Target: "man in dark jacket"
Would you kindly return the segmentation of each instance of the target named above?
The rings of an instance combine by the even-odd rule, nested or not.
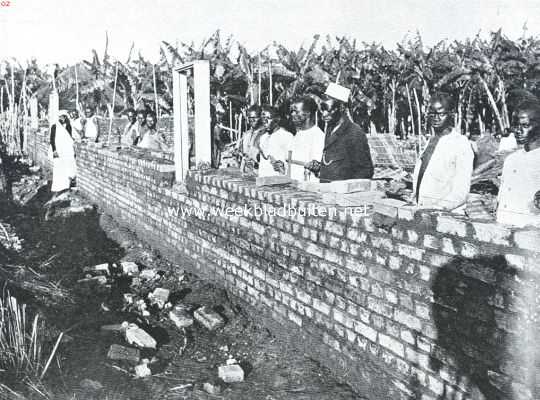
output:
[[[367,138],[359,126],[352,121],[347,112],[347,105],[349,94],[349,90],[339,85],[331,83],[326,92],[326,99],[320,105],[322,117],[325,124],[325,141],[319,174],[320,182],[327,182],[351,179],[371,179],[373,175],[373,165]]]

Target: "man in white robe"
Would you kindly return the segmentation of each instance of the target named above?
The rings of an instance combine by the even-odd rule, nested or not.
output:
[[[318,107],[315,101],[310,97],[307,96],[293,101],[290,109],[291,119],[297,130],[293,140],[292,151],[292,159],[303,163],[305,165],[291,164],[291,178],[300,181],[319,182],[319,178],[314,175],[319,171],[324,147],[325,137],[324,133],[315,123],[315,117]]]
[[[288,153],[292,146],[293,135],[289,132],[280,126],[280,118],[278,110],[274,107],[268,106],[264,106],[261,113],[261,117],[263,125],[266,131],[260,138],[259,146],[261,153],[258,175],[259,177],[270,176],[286,175],[286,161],[288,157]]]
[[[527,104],[517,112],[520,130],[519,135],[520,142],[524,143],[524,148],[514,152],[505,159],[498,196],[497,221],[506,224],[521,227],[528,225],[540,226],[540,209],[538,208],[540,196],[540,106],[532,104]]]
[[[51,126],[50,139],[50,155],[52,159],[53,169],[53,174],[51,190],[53,192],[58,193],[69,189],[73,180],[76,176],[76,167],[74,147],[74,142],[71,133],[72,129],[70,125],[67,111],[61,110],[58,114],[58,121]]]

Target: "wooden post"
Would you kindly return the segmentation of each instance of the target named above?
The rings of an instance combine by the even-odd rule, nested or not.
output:
[[[209,166],[211,162],[211,127],[210,123],[211,119],[210,110],[210,65],[208,60],[198,60],[193,62],[194,84],[195,118],[195,145],[196,163],[207,163]]]
[[[79,101],[80,101],[79,96],[79,84],[78,79],[77,64],[75,64],[74,68],[76,69],[74,71],[75,73],[76,94],[76,102],[75,109],[79,112],[80,112],[80,108]]]
[[[261,60],[261,55],[259,52],[258,61],[258,104],[260,107],[261,103],[261,97],[262,87]]]
[[[153,80],[153,84],[155,103],[155,110],[156,118],[160,117],[159,116],[159,108],[157,92],[157,86],[155,69],[155,65],[153,64],[152,63]]]
[[[107,141],[107,145],[109,145],[112,132],[112,127],[114,115],[115,99],[116,95],[116,91],[118,74],[118,63],[116,62],[115,76],[114,80],[113,93],[112,105],[110,113],[110,119],[108,135]]]
[[[270,106],[273,106],[273,83],[272,64],[270,60],[269,65],[269,100]]]
[[[193,145],[195,156],[195,165],[203,163],[210,165],[211,159],[210,102],[210,66],[208,60],[197,60],[175,68],[173,75],[173,99],[174,121],[174,154],[176,178],[176,182],[182,182],[185,178],[190,167],[189,150],[190,145],[188,111],[188,85],[187,72],[193,69],[194,97],[195,108],[194,123],[195,128]]]

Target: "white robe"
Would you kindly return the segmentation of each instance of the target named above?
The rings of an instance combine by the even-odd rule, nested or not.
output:
[[[270,156],[276,160],[282,161],[286,168],[287,164],[286,161],[288,157],[288,151],[292,149],[292,145],[293,135],[289,132],[282,128],[280,128],[271,134],[266,133],[260,137],[260,141],[261,157],[259,165],[259,171],[258,173],[259,177],[270,176],[277,176],[282,174],[274,170],[270,160]]]
[[[74,143],[73,139],[69,133],[60,122],[56,122],[55,146],[58,157],[54,159],[51,145],[49,149],[53,167],[53,174],[51,190],[53,192],[58,192],[70,188],[71,179],[76,177],[76,167],[74,147]]]
[[[418,205],[424,208],[445,209],[452,210],[465,205],[470,188],[474,154],[468,139],[455,128],[450,133],[441,137],[435,148],[426,168],[420,185]],[[417,192],[418,177],[422,162],[420,157],[415,167],[413,178],[413,194]]]
[[[320,128],[314,126],[306,130],[298,131],[294,137],[292,149],[292,159],[306,163],[314,160],[320,162],[321,162],[325,139],[325,135]],[[300,181],[319,182],[319,179],[312,173],[299,165],[293,164],[291,167],[291,178]]]
[[[540,149],[536,149],[528,152],[522,149],[511,154],[506,158],[504,163],[498,197],[497,222],[514,226],[521,227],[528,225],[540,226],[540,211],[534,206],[534,198],[535,194],[540,188]]]

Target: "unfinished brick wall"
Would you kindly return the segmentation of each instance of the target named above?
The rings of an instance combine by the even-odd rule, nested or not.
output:
[[[137,159],[130,153],[94,148],[84,145],[78,151],[79,186],[86,196],[172,260],[228,289],[243,305],[278,334],[285,335],[298,347],[331,368],[334,374],[370,399],[532,399],[540,397],[534,390],[534,362],[538,275],[537,263],[540,252],[540,232],[536,230],[513,230],[497,224],[470,221],[441,212],[416,210],[408,206],[397,208],[382,201],[370,215],[352,215],[339,206],[337,215],[313,217],[295,216],[212,216],[211,207],[322,206],[319,195],[290,189],[260,188],[230,172],[210,173],[192,172],[187,181],[187,194],[173,185],[172,164],[157,160]],[[182,215],[180,206],[202,209],[202,215]]]

